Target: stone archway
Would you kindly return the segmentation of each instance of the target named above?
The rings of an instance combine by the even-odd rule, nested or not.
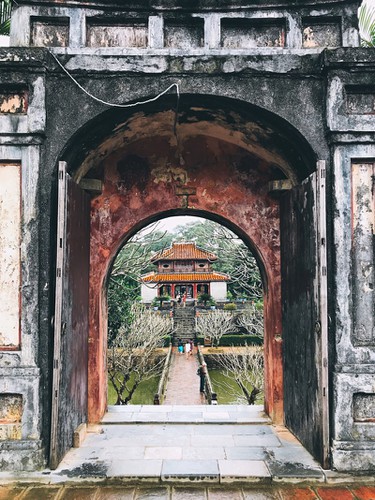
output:
[[[224,224],[237,233],[253,249],[263,272],[264,286],[265,346],[265,409],[275,423],[283,423],[283,383],[280,230],[280,190],[289,189],[310,174],[315,168],[315,155],[303,137],[286,122],[271,114],[249,105],[228,99],[205,96],[185,96],[178,114],[169,105],[167,100],[147,109],[130,114],[106,113],[73,140],[80,151],[74,156],[74,147],[67,148],[64,155],[74,179],[83,186],[99,180],[103,189],[92,197],[90,224],[89,329],[88,338],[88,422],[99,422],[105,411],[107,403],[106,345],[107,312],[106,301],[106,281],[110,267],[119,249],[130,236],[152,221],[174,214],[200,214]],[[92,133],[96,142],[88,148],[88,138]],[[82,148],[89,151],[82,161]]]
[[[214,99],[221,106],[214,109],[201,101],[199,106],[193,108],[189,102],[179,111],[179,124],[174,128],[176,115],[173,109],[159,109],[149,113],[139,112],[116,124],[114,131],[92,150],[75,172],[76,181],[92,177],[102,180],[103,192],[94,198],[91,205],[91,248],[89,370],[89,421],[99,421],[106,408],[106,373],[105,369],[106,329],[105,280],[110,265],[119,248],[131,233],[163,214],[200,212],[208,214],[210,218],[222,220],[246,240],[255,251],[265,272],[265,329],[266,377],[265,408],[276,423],[283,420],[281,329],[280,247],[279,230],[279,199],[270,190],[270,182],[289,180],[292,185],[311,171],[311,166],[303,158],[306,153],[302,147],[298,150],[298,142],[303,142],[297,133],[288,137],[287,125],[277,127],[253,109],[251,116],[244,117],[236,103]]]

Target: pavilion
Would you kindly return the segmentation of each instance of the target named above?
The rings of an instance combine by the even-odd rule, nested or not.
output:
[[[151,272],[141,277],[142,281],[141,290],[142,301],[148,303],[158,296],[163,296],[168,295],[174,298],[186,294],[188,300],[196,299],[203,293],[211,295],[215,301],[222,301],[226,299],[227,289],[227,283],[230,279],[229,275],[212,270],[212,263],[219,259],[215,254],[197,246],[194,242],[174,242],[172,246],[157,253],[152,257],[151,262],[157,267],[157,271]]]

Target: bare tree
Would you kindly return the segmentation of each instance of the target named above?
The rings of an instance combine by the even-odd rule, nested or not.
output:
[[[250,405],[254,405],[261,395],[263,391],[264,381],[264,372],[263,351],[263,347],[247,346],[240,348],[228,348],[225,353],[218,356],[218,361],[226,377],[235,380],[242,392],[242,396],[239,397],[238,403],[245,402]],[[228,393],[233,392],[232,386],[222,381],[221,386]]]
[[[245,308],[238,313],[235,318],[237,326],[245,329],[249,334],[261,337],[264,337],[263,308],[259,308],[253,303],[248,303]]]
[[[222,336],[230,331],[234,329],[233,321],[233,317],[232,313],[220,310],[215,310],[202,313],[197,317],[196,326],[197,333],[201,334],[203,337],[211,339],[211,341],[214,346],[218,346],[219,343]]]
[[[142,304],[134,303],[131,307],[129,324],[122,327],[109,354],[108,361],[108,375],[117,395],[116,405],[124,405],[128,404],[141,381],[147,380],[160,373],[164,359],[157,355],[157,349],[163,346],[164,337],[172,331],[172,323],[170,318],[146,309]]]

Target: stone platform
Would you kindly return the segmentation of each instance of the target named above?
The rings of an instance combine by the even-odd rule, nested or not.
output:
[[[170,499],[282,499],[287,498],[358,499],[375,500],[374,477],[356,477],[323,470],[285,427],[271,425],[261,407],[235,406],[196,406],[167,406],[143,406],[111,407],[100,425],[92,426],[80,448],[71,449],[55,471],[47,470],[34,473],[0,474],[0,499],[66,499],[70,498],[115,499],[165,498]]]

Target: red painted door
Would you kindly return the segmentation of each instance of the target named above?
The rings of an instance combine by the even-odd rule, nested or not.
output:
[[[328,467],[329,439],[328,412],[328,369],[327,298],[326,233],[325,176],[324,162],[318,162],[317,171],[299,185],[286,193],[281,200],[281,255],[282,277],[283,352],[284,374],[284,404],[286,425],[309,451],[324,467]]]
[[[56,468],[64,455],[72,447],[74,430],[87,419],[88,321],[89,246],[90,222],[90,197],[70,177],[66,170],[66,163],[60,161],[59,165],[56,276],[54,326],[53,381],[52,400],[50,458],[50,468]]]

